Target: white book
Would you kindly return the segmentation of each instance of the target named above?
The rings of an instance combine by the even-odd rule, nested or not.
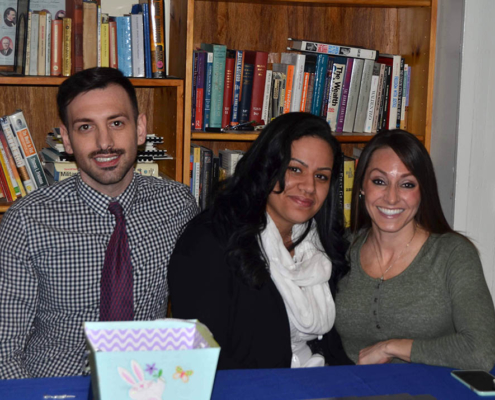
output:
[[[29,75],[38,75],[38,47],[39,25],[39,12],[34,11],[32,14],[31,32],[30,53],[30,62]]]
[[[364,129],[364,133],[371,133],[372,131],[373,122],[375,111],[375,106],[377,99],[377,95],[380,77],[380,69],[381,65],[378,63],[374,63],[374,64],[371,82],[369,98]]]
[[[365,124],[367,117],[372,79],[375,61],[366,59],[364,62],[363,70],[360,88],[353,131],[359,133],[364,132]]]
[[[281,53],[281,62],[285,64],[290,64],[294,65],[294,73],[291,98],[290,109],[291,112],[295,112],[300,111],[300,108],[302,95],[304,79],[304,66],[306,57],[304,54],[290,53]]]
[[[305,40],[300,40],[289,38],[288,39],[291,45],[290,50],[296,50],[319,53],[331,55],[343,56],[364,59],[368,59],[375,60],[378,56],[378,51],[356,47],[317,42]]]
[[[99,4],[97,7],[97,66],[100,67],[102,66],[102,61],[101,40],[101,7]]]
[[[266,73],[266,78],[264,92],[262,116],[261,118],[266,126],[270,121],[268,120],[269,116],[270,96],[271,92],[272,76],[273,73],[272,70],[267,70]]]
[[[45,60],[45,75],[50,75],[51,67],[51,34],[52,18],[51,14],[47,11],[46,18],[46,33]]]
[[[330,126],[332,132],[335,132],[337,123],[339,109],[340,107],[340,101],[343,83],[345,76],[346,64],[341,62],[337,60],[334,60],[329,98],[327,113],[326,119]]]
[[[134,77],[145,77],[144,50],[144,36],[143,17],[142,12],[138,14],[131,14],[131,32],[132,66],[132,73]]]
[[[384,89],[383,89],[385,82],[385,72],[386,64],[377,63],[380,65],[380,72],[377,91],[377,98],[375,102],[375,108],[373,118],[373,122],[371,130],[371,133],[377,133],[377,128],[381,105],[384,93]]]
[[[343,128],[343,132],[352,133],[353,131],[354,124],[357,106],[358,98],[360,87],[364,64],[364,60],[360,59],[354,59],[352,70],[351,78],[348,95]]]

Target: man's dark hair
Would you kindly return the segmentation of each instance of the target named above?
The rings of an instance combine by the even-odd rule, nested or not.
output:
[[[135,90],[129,79],[124,76],[120,70],[113,68],[99,67],[84,70],[75,74],[67,79],[60,85],[57,97],[57,101],[59,116],[63,124],[68,128],[68,123],[67,108],[72,101],[79,95],[97,89],[104,89],[112,85],[117,85],[123,88],[128,94],[133,110],[134,118],[137,123],[138,113],[138,104]]]

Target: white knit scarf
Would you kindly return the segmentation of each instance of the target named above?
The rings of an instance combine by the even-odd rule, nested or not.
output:
[[[301,339],[325,334],[332,328],[335,318],[335,307],[328,283],[332,269],[332,263],[322,249],[316,228],[316,222],[311,222],[312,226],[307,236],[295,249],[296,263],[284,245],[283,240],[278,229],[267,213],[267,226],[260,236],[262,247],[269,262],[271,276],[285,303],[290,321],[299,331]],[[306,228],[306,223],[293,226],[292,239],[294,241],[301,236]]]

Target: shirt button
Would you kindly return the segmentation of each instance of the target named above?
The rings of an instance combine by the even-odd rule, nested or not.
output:
[[[380,325],[377,324],[376,327],[377,329],[381,329]]]
[[[378,299],[379,298],[374,298],[374,302],[376,303]]]
[[[375,311],[374,309],[373,313],[376,317],[377,314],[376,309]]]

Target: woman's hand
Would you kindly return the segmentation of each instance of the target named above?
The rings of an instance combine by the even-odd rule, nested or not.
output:
[[[413,340],[409,339],[391,339],[393,340],[382,341],[361,350],[359,354],[359,358],[357,364],[381,364],[390,362],[394,358],[399,358],[410,363],[410,358]]]

